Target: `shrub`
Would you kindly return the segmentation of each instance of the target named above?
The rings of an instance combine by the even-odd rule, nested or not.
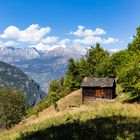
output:
[[[23,95],[24,94],[22,94],[18,91],[14,89],[5,89],[0,91],[0,119],[1,119],[3,124],[6,128],[10,128],[13,125],[19,123],[25,114],[26,108],[26,101]]]

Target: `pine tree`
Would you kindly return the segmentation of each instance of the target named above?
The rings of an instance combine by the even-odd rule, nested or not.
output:
[[[19,123],[22,119],[25,114],[26,108],[26,100],[24,96],[18,91],[14,89],[5,89],[0,91],[0,118],[3,122],[3,123],[7,129],[8,128],[9,128],[15,124]]]
[[[104,60],[108,55],[109,57],[109,53],[100,47],[100,44],[97,43],[95,47],[90,47],[92,48],[88,51],[86,56],[87,60],[88,69],[90,76],[94,76],[94,74],[97,64],[98,64]]]

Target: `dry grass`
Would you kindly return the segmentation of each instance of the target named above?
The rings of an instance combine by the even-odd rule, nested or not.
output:
[[[57,110],[62,111],[69,109],[68,110],[70,109],[70,106],[77,106],[81,105],[82,101],[82,96],[81,89],[76,91],[75,91],[65,97],[61,99],[57,102]],[[56,110],[53,105],[48,108],[44,110],[36,115],[34,115],[28,118],[23,120],[18,126],[23,125],[21,126],[26,125],[37,123],[44,120],[44,119],[49,118],[60,114],[57,112],[56,111]]]

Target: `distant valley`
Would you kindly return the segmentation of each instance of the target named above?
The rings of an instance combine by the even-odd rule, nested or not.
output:
[[[63,76],[66,71],[67,67],[67,61],[68,59],[64,57],[58,56],[53,56],[55,57],[45,58],[38,58],[34,59],[21,61],[11,63],[23,70],[26,74],[33,78],[33,79],[39,83],[43,90],[47,92],[49,82],[54,79],[56,79],[62,76]]]

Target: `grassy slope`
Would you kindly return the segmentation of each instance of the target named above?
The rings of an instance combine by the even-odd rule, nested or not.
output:
[[[91,105],[83,105],[79,107],[71,108],[68,106],[78,106],[81,102],[81,90],[79,90],[74,92],[62,99],[57,102],[57,110],[55,110],[53,106],[49,107],[49,108],[44,110],[37,115],[35,115],[27,119],[22,121],[21,123],[10,130],[0,133],[0,140],[12,140],[16,139],[25,140],[36,140],[63,139],[80,139],[78,140],[87,139],[139,139],[140,135],[140,104],[123,104],[117,101],[98,101]]]

